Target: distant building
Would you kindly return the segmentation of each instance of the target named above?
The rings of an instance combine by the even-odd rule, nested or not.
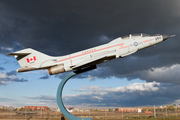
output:
[[[130,112],[137,111],[137,108],[119,108],[118,111],[121,112]]]
[[[46,106],[24,106],[24,108],[34,110],[32,111],[36,110],[40,110],[47,111],[50,109]]]
[[[75,108],[74,111],[81,111],[77,108]]]
[[[14,110],[15,108],[16,107],[10,106],[3,106],[3,109]]]
[[[152,111],[145,111],[145,113],[152,113]]]

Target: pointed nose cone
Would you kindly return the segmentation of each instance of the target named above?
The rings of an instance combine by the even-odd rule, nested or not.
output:
[[[163,41],[164,41],[170,37],[167,35],[162,35],[163,37]]]

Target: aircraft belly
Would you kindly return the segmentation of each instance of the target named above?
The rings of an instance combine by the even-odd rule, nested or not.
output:
[[[86,66],[89,66],[101,63],[105,61],[106,59],[106,61],[113,56],[113,58],[115,58],[116,50],[114,49],[110,49],[112,50],[108,50],[104,51],[91,54],[89,54],[82,58],[83,57],[81,57],[77,59],[73,59],[73,65],[70,67],[74,68],[72,69],[79,68]]]
[[[130,48],[126,48],[118,50],[120,51],[120,56],[122,56],[129,53],[128,49]]]
[[[94,61],[90,62],[78,67],[73,68],[74,70],[87,67],[91,66],[105,62],[106,62],[115,58],[115,56],[110,56],[112,57],[108,57]]]
[[[90,56],[88,55],[84,55],[86,56],[83,56],[75,58],[72,59],[72,63],[71,66],[74,66],[80,63],[83,64],[86,60],[90,59]]]

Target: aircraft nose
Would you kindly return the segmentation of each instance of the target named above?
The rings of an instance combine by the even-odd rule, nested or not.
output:
[[[164,41],[170,37],[171,36],[166,35],[162,35],[163,39],[163,41]]]

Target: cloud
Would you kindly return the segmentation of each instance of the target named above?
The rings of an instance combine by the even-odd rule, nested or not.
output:
[[[178,64],[174,65],[173,65],[169,67],[165,67],[155,68],[151,70],[143,71],[142,71],[140,75],[140,79],[148,81],[148,82],[153,81],[155,80],[159,82],[174,83],[180,84],[179,77],[180,79],[180,65]]]
[[[40,96],[32,97],[27,97],[25,98],[31,99],[35,99],[48,100],[52,101],[56,100],[56,97],[55,96],[47,95],[38,95]]]
[[[38,105],[36,104],[49,106],[53,107],[57,107],[56,97],[51,95],[38,95],[40,96],[30,97],[24,96],[25,98],[33,100],[37,100],[37,102],[35,103],[29,103],[31,104]],[[27,105],[29,104],[28,102]]]
[[[13,76],[17,75],[17,71],[13,70],[12,71],[5,73],[9,76],[15,75]]]
[[[179,43],[180,36],[179,32],[180,28],[180,12],[179,1],[174,1],[170,0],[162,1],[118,1],[98,0],[95,5],[93,1],[85,1],[80,0],[76,1],[60,1],[28,2],[22,1],[18,2],[10,1],[1,1],[0,4],[1,9],[0,14],[0,37],[1,41],[0,52],[3,54],[12,51],[16,51],[25,48],[32,48],[49,55],[55,56],[59,56],[72,53],[109,42],[114,39],[121,36],[132,33],[144,32],[152,35],[157,33],[170,35],[176,33],[176,37],[171,38],[164,42],[159,44],[155,47],[144,49],[130,56],[119,59],[113,60],[109,62],[98,65],[98,69],[93,71],[76,76],[78,78],[87,78],[94,80],[97,78],[108,78],[112,77],[132,79],[139,78],[149,81],[160,81],[160,78],[151,76],[149,71],[165,67],[167,68],[180,63],[180,54],[176,51],[180,51]],[[167,80],[163,82],[178,83],[171,72],[172,80]],[[60,75],[56,75],[56,77],[63,78],[66,74],[64,73]],[[40,78],[45,80],[49,76],[44,76]]]
[[[108,88],[96,86],[83,86],[82,88],[78,89],[73,89],[76,91],[83,92],[81,93],[70,95],[63,95],[63,103],[67,106],[74,106],[78,107],[82,106],[95,107],[128,107],[147,106],[151,106],[155,105],[160,106],[169,104],[173,104],[175,101],[178,105],[180,90],[180,85],[165,83],[164,84],[156,82],[150,82],[146,83],[138,83],[130,84],[126,86],[113,88],[111,87]],[[26,97],[27,99],[31,99],[38,100],[38,102],[42,102],[46,104],[56,106],[56,96],[46,95],[39,95],[41,96],[30,97]]]
[[[0,53],[5,53],[3,54],[8,53],[12,52],[13,48],[7,47],[0,47]]]
[[[2,45],[8,47],[12,46],[12,42],[16,40],[19,43],[26,48],[31,47],[45,53],[52,55],[62,55],[74,52],[105,43],[117,37],[131,33],[138,32],[147,32],[151,34],[158,33],[169,33],[173,30],[178,28],[179,22],[179,12],[177,12],[179,8],[176,1],[163,1],[163,3],[158,1],[139,2],[131,1],[131,5],[126,1],[98,1],[95,6],[93,1],[84,2],[81,0],[75,2],[71,1],[61,1],[45,2],[41,3],[40,2],[38,6],[34,6],[34,2],[25,2],[1,1],[0,3],[2,11],[1,12],[1,19],[0,23],[2,27],[1,26],[2,40]],[[75,42],[79,44],[68,44]],[[151,9],[150,5],[155,6]],[[50,49],[42,49],[44,48],[52,48]],[[144,53],[140,55],[147,55]],[[107,9],[107,3],[109,6]],[[162,14],[166,12],[166,15]],[[103,2],[105,4],[100,4]],[[32,5],[34,7],[29,7]],[[128,7],[127,9],[126,4]],[[173,6],[175,7],[168,7]]]
[[[46,74],[46,75],[39,78],[40,79],[49,79],[50,76]]]
[[[171,84],[165,84],[154,82],[151,82],[147,83],[135,83],[124,87],[108,88],[101,87],[95,86],[88,86],[90,87],[84,86],[79,90],[80,92],[83,88],[83,93],[72,95],[67,95],[63,96],[63,100],[65,104],[74,106],[75,105],[87,105],[91,106],[108,107],[119,107],[146,106],[151,105],[149,106],[156,105],[164,105],[171,104],[177,100],[179,100],[178,93],[179,95],[179,85]]]
[[[20,50],[24,48],[22,45],[19,45],[21,44],[15,41],[13,41],[10,45],[12,46],[10,47],[2,47],[4,46],[0,47],[0,52],[1,54],[5,54],[9,53]]]
[[[15,71],[9,71],[11,72],[4,73],[0,73],[0,85],[8,85],[12,83],[10,82],[27,82],[29,81],[23,78],[19,78],[15,75],[17,75],[17,72]]]
[[[8,98],[0,97],[0,101],[4,102],[7,101],[18,101],[16,99]]]
[[[6,69],[4,67],[0,67],[1,72],[2,71]]]
[[[81,94],[63,96],[64,103],[71,105],[83,105],[85,104],[91,106],[129,106],[152,105],[156,104],[159,105],[171,103],[175,101],[179,101],[179,74],[180,54],[177,52],[180,51],[180,32],[180,12],[179,1],[165,0],[167,1],[145,1],[141,0],[137,1],[122,1],[110,0],[86,1],[82,0],[72,1],[67,0],[65,1],[42,1],[4,1],[0,1],[0,38],[1,42],[0,49],[0,54],[4,54],[27,48],[31,48],[52,56],[60,56],[73,53],[82,50],[107,43],[116,38],[127,34],[136,33],[147,33],[151,35],[158,33],[167,35],[176,34],[176,37],[170,38],[154,47],[150,47],[139,51],[132,55],[119,59],[115,59],[105,63],[99,64],[97,69],[78,75],[72,78],[86,78],[90,80],[102,79],[114,77],[119,78],[127,78],[128,80],[139,79],[149,82],[145,84],[133,84],[126,87],[110,88],[106,88],[94,86],[87,87],[85,86],[79,90],[75,89],[73,90],[84,92]],[[16,71],[12,71],[5,73],[5,67],[1,64],[0,70],[4,71],[0,73],[0,85],[7,85],[16,82],[27,82],[28,80],[18,77]],[[56,99],[52,96],[38,96],[28,99],[35,99],[42,103],[55,104]],[[63,73],[54,76],[61,79],[65,77],[68,73]],[[38,79],[49,79],[49,75],[44,75]],[[5,59],[3,63],[8,63]],[[175,83],[176,85],[169,83]]]
[[[73,77],[74,78],[86,78],[90,80],[95,80],[99,78],[102,79],[114,77],[121,78],[127,78],[128,80],[139,79],[144,80],[148,82],[157,81],[155,82],[168,83],[173,83],[180,84],[179,79],[180,75],[179,70],[180,72],[180,65],[178,64],[169,65],[165,66],[161,65],[165,63],[162,63],[158,62],[158,56],[146,57],[140,58],[136,56],[129,56],[129,57],[121,59],[118,59],[110,61],[107,63],[102,63],[105,65],[98,65],[97,69],[87,72],[81,74]],[[54,76],[61,79],[62,79],[69,73],[61,73],[63,74],[58,74]],[[156,62],[154,62],[152,60],[153,58]]]

